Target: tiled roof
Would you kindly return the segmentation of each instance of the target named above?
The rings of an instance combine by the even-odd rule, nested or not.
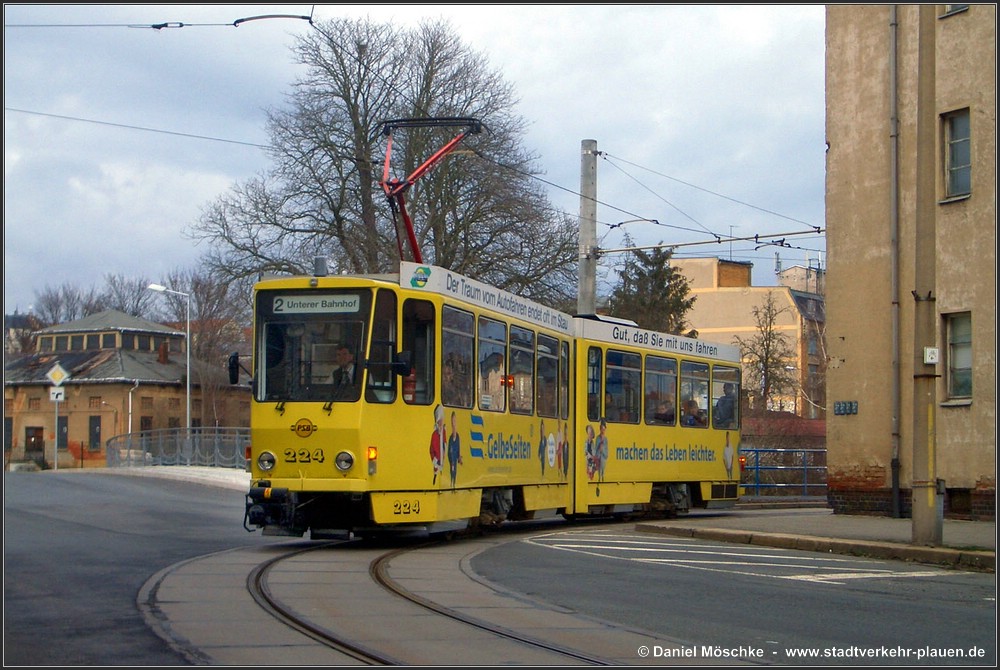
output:
[[[78,352],[37,353],[6,357],[4,364],[4,386],[12,386],[30,384],[50,384],[47,374],[57,362],[71,375],[63,385],[105,383],[133,383],[137,381],[146,384],[176,384],[182,381],[186,372],[186,359],[181,355],[173,354],[167,363],[159,363],[157,352],[141,352],[129,350],[102,350]]]

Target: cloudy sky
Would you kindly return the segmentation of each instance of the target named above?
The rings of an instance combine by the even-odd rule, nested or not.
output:
[[[536,153],[553,205],[578,215],[582,140],[595,140],[602,156],[597,165],[597,233],[602,251],[599,290],[623,261],[626,232],[634,245],[678,244],[675,256],[715,256],[753,263],[755,285],[775,285],[775,267],[825,263],[824,220],[824,5],[99,5],[4,5],[4,311],[28,311],[37,292],[66,284],[102,289],[108,273],[159,282],[171,270],[193,268],[203,251],[186,234],[205,206],[232,186],[267,170],[265,110],[280,107],[302,70],[292,63],[290,47],[314,27],[298,18],[237,19],[273,15],[312,16],[317,21],[346,16],[415,27],[422,19],[444,19],[514,87],[520,102],[516,110],[530,123],[523,146]]]

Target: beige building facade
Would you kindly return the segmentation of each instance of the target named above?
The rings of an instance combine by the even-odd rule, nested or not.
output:
[[[828,404],[849,410],[827,413],[828,497],[836,512],[887,514],[915,518],[932,494],[945,515],[979,519],[995,518],[996,433],[996,5],[828,5],[826,14],[827,254],[826,294],[828,363],[827,386]]]
[[[43,468],[73,468],[104,467],[108,461],[107,441],[117,436],[134,435],[137,440],[151,434],[186,433],[188,388],[191,394],[191,434],[197,436],[222,427],[248,427],[250,408],[249,387],[226,384],[221,360],[217,368],[204,369],[198,361],[194,362],[191,386],[187,384],[186,334],[166,326],[111,310],[34,332],[36,346],[31,353],[4,353],[4,445],[5,467],[29,462]]]
[[[823,295],[815,290],[823,285],[823,272],[820,268],[795,266],[784,271],[779,275],[780,286],[751,286],[752,264],[711,257],[699,258],[671,258],[671,264],[689,281],[690,295],[696,298],[686,318],[700,339],[736,346],[736,337],[750,341],[758,331],[753,310],[762,308],[770,295],[778,312],[772,328],[787,342],[793,354],[785,363],[785,371],[791,380],[790,388],[772,401],[772,406],[758,409],[793,413],[803,418],[820,419],[825,416],[825,350],[823,341],[824,321]]]

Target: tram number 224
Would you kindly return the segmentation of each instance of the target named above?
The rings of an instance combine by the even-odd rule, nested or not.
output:
[[[393,500],[393,515],[414,515],[420,513],[420,504],[419,500],[415,500],[411,501],[407,500]]]

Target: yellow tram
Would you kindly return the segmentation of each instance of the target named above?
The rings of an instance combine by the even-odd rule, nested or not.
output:
[[[397,275],[302,276],[262,280],[254,287],[251,440],[247,455],[251,477],[244,526],[266,534],[322,538],[387,529],[443,530],[551,515],[677,514],[695,507],[730,507],[738,498],[740,365],[737,348],[640,329],[632,323],[597,317],[575,317],[439,267],[403,261]],[[234,382],[239,366],[236,356],[229,363]]]

